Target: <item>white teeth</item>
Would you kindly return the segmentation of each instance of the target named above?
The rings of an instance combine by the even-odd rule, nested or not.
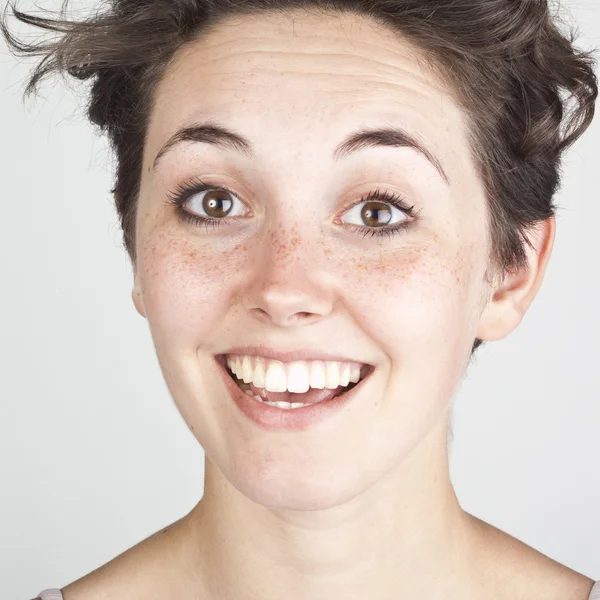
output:
[[[284,364],[277,361],[269,361],[266,372],[264,387],[267,391],[277,392],[292,391],[287,389],[286,380],[290,381],[286,376],[286,370]]]
[[[333,362],[326,362],[325,367],[326,372],[325,374],[326,378],[325,387],[331,389],[334,385],[338,383],[340,374],[338,365]]]
[[[253,372],[251,362],[249,356],[244,356],[242,364],[242,378],[245,383],[250,383],[253,379]]]
[[[323,389],[325,387],[326,379],[326,369],[325,364],[321,361],[315,361],[311,363],[310,374],[310,387],[319,389]]]
[[[299,362],[290,364],[287,370],[287,391],[298,393],[306,393],[310,387],[310,373],[307,369],[306,365]],[[286,371],[283,367],[283,388],[286,389]],[[274,363],[272,362],[269,366],[270,369]]]
[[[261,402],[270,406],[275,406],[287,410],[302,407],[308,406],[308,404],[300,403],[276,402],[268,402],[263,400],[258,396],[257,396],[250,390],[246,390],[245,393],[250,396]]]
[[[321,389],[325,388],[332,389],[360,381],[361,364],[357,363],[333,361],[298,361],[291,363],[265,359],[261,357],[236,355],[226,357],[227,365],[235,375],[246,383],[252,383],[257,387],[276,392],[285,392],[304,393],[311,388]]]
[[[266,404],[287,410],[293,409],[296,408],[308,406],[308,404],[298,403],[275,402],[263,402]]]
[[[346,386],[350,383],[350,379],[351,369],[350,365],[347,363],[340,363],[341,365],[340,372],[339,385]],[[360,375],[360,369],[359,372]]]
[[[253,372],[253,376],[252,380],[253,384],[257,387],[264,388],[265,386],[265,379],[266,375],[264,366],[262,361],[255,361],[255,368]]]

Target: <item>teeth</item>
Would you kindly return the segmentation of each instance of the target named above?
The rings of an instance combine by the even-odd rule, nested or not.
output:
[[[348,363],[341,363],[342,367],[340,373],[340,385],[347,386],[351,382],[351,376],[352,372],[351,367]],[[356,382],[360,381],[360,367],[358,370],[358,376]],[[354,378],[352,381],[354,384]]]
[[[298,362],[291,364],[287,369],[287,390],[291,392],[300,393],[306,393],[310,387],[310,371],[305,364]],[[283,377],[281,379],[284,389],[286,389],[286,369],[282,366]],[[268,368],[272,368],[270,364]]]
[[[325,364],[321,361],[315,361],[310,363],[310,387],[321,389],[325,388],[326,380],[326,368]]]
[[[324,389],[333,389],[360,381],[361,363],[356,363],[333,361],[300,361],[289,363],[247,355],[241,356],[226,356],[227,365],[235,375],[246,383],[252,383],[257,387],[276,392],[284,392],[305,393],[309,388]]]
[[[266,372],[264,387],[267,391],[280,392],[289,391],[285,381],[289,380],[286,375],[286,370],[283,364],[277,361],[269,361]]]
[[[244,356],[242,364],[242,372],[241,377],[245,383],[250,383],[253,379],[253,372],[250,360],[248,356]]]
[[[260,362],[258,362],[251,378],[252,383],[257,387],[264,388],[265,386],[265,381],[266,375],[264,365]]]
[[[257,396],[250,390],[245,390],[246,394],[260,401],[265,404],[278,407],[287,410],[302,407],[308,406],[308,404],[300,403],[278,402],[268,402]]]

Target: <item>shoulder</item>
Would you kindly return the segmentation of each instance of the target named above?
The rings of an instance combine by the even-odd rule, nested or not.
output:
[[[479,544],[477,548],[479,555],[479,565],[483,560],[482,577],[488,590],[492,590],[490,597],[505,598],[515,600],[519,599],[542,598],[546,600],[589,600],[595,581],[588,577],[560,563],[505,532],[474,517],[479,533]]]
[[[124,600],[143,597],[151,598],[156,597],[156,588],[177,590],[178,582],[176,578],[177,557],[179,550],[179,532],[183,519],[180,519],[138,543],[100,567],[63,588],[63,600],[110,600],[117,598]]]

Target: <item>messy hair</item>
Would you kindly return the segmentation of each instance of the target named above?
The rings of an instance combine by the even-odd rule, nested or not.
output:
[[[44,76],[56,72],[92,82],[87,111],[88,119],[107,135],[117,163],[113,190],[126,250],[135,264],[135,228],[145,137],[157,86],[177,52],[227,19],[271,13],[288,14],[299,11],[321,15],[347,14],[371,19],[420,49],[423,61],[445,81],[463,110],[468,124],[470,150],[485,190],[487,219],[490,235],[488,278],[503,277],[527,267],[525,244],[532,245],[527,235],[541,222],[555,216],[554,196],[560,183],[560,163],[563,152],[579,138],[591,123],[598,91],[592,52],[574,48],[575,32],[561,33],[559,15],[552,15],[547,0],[329,0],[110,0],[92,16],[80,21],[67,18],[67,0],[56,18],[29,15],[9,4],[0,19],[0,29],[13,53],[42,56],[25,87],[24,98],[30,95]],[[9,5],[15,18],[24,23],[60,34],[56,40],[34,43],[23,42],[10,32],[6,23]],[[471,354],[484,342],[477,338]]]

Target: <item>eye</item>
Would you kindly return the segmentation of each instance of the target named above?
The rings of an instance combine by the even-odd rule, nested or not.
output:
[[[351,218],[354,218],[359,221],[358,225],[363,224],[369,227],[382,227],[389,226],[393,218],[394,211],[401,215],[405,215],[409,213],[410,209],[401,202],[396,203],[397,198],[385,194],[381,194],[377,191],[353,206],[346,214],[350,214]],[[397,223],[391,223],[393,227]],[[347,223],[344,219],[342,222]]]
[[[240,214],[235,205],[246,206],[235,193],[223,186],[217,186],[196,179],[177,188],[173,194],[168,195],[168,203],[175,205],[179,220],[196,226],[215,229],[229,223],[231,217],[247,216],[248,212]],[[409,206],[402,196],[377,190],[366,195],[348,211],[356,218],[367,224],[359,227],[349,223],[348,228],[365,236],[390,236],[405,232],[419,220],[420,211],[415,211],[413,206]],[[412,219],[404,219],[389,226],[393,209],[404,215],[410,215]],[[362,210],[358,210],[361,204],[366,205]],[[343,219],[342,224],[347,224]]]
[[[187,207],[197,215],[206,218],[222,219],[226,217],[239,216],[243,216],[244,212],[240,213],[239,208],[243,203],[231,192],[225,188],[213,188],[203,191],[199,191],[195,192],[187,198],[185,203]],[[238,208],[236,211],[236,204]]]
[[[235,208],[232,212],[232,207],[237,203],[230,199],[234,197],[241,206],[242,203],[233,191],[224,186],[215,186],[196,178],[178,186],[173,193],[168,194],[166,202],[175,206],[180,223],[188,223],[198,227],[205,227],[208,232],[209,227],[214,229],[229,222],[229,216],[237,216]],[[202,217],[203,211],[207,216]],[[185,207],[189,205],[192,210]]]
[[[366,226],[351,226],[352,230],[362,233],[363,237],[370,236],[382,237],[386,236],[391,237],[395,234],[402,234],[415,225],[419,220],[420,211],[415,211],[415,206],[408,205],[403,197],[389,192],[382,192],[378,189],[364,197],[348,211],[353,216],[360,221],[367,224]],[[403,215],[410,215],[410,219],[403,219],[399,222],[389,224],[392,219],[392,214],[394,210]],[[364,205],[362,209],[359,208]]]

